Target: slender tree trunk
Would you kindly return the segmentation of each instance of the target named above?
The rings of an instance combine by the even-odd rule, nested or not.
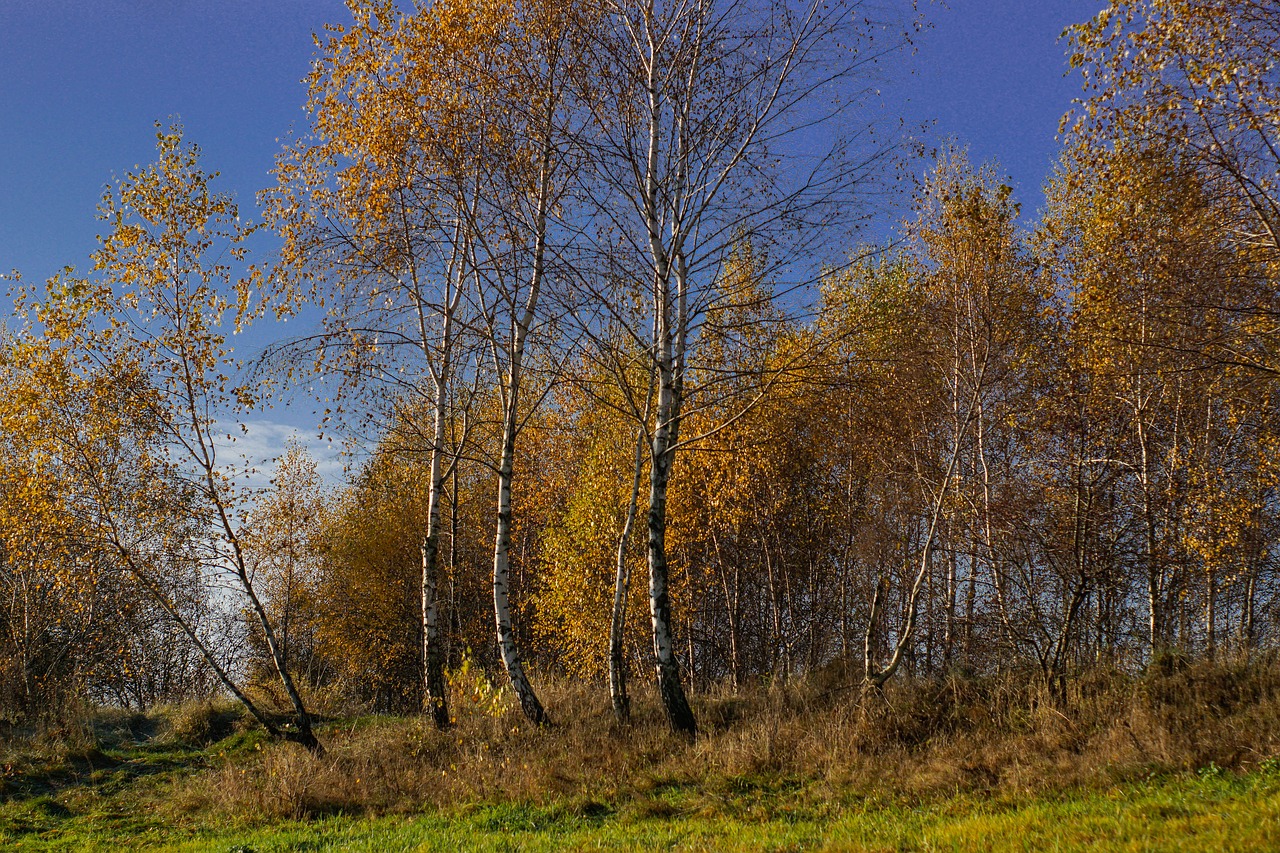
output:
[[[431,716],[437,729],[444,730],[450,726],[446,683],[444,674],[446,658],[440,636],[439,615],[441,498],[447,473],[444,469],[444,442],[449,419],[449,391],[453,380],[455,335],[454,324],[464,288],[463,251],[459,245],[464,223],[459,222],[455,229],[454,252],[446,278],[445,298],[442,305],[433,309],[424,297],[414,267],[413,278],[420,346],[430,367],[434,383],[432,441],[430,450],[427,524],[421,547],[421,601],[423,710]],[[428,330],[428,312],[435,310],[440,323],[437,358],[433,358]]]
[[[880,582],[875,586],[863,640],[864,686],[870,683],[870,676],[874,670],[877,654],[875,635],[882,609],[884,593],[884,583]]]
[[[841,659],[847,662],[850,654],[850,643],[848,614],[849,602],[848,575],[846,560],[841,560],[839,568],[839,611],[840,641]],[[847,558],[848,549],[844,551]]]
[[[284,660],[283,652],[265,608],[255,590],[241,545],[225,506],[220,500],[214,477],[214,470],[211,460],[205,470],[207,485],[227,541],[231,545],[235,567],[242,589],[260,626],[276,672],[294,710],[294,724],[297,730],[280,732],[286,739],[299,743],[314,753],[323,754],[324,750],[314,734],[311,717]]]
[[[494,613],[499,653],[524,715],[537,726],[550,723],[546,713],[527,677],[519,654],[510,611],[509,594],[509,580],[512,515],[511,497],[516,439],[519,423],[519,407],[523,353],[527,332],[532,324],[542,273],[541,252],[543,237],[539,231],[534,280],[521,318],[517,321],[504,390],[504,413],[501,452],[498,473],[497,519],[494,544],[493,583]],[[546,216],[544,208],[539,211],[540,219]]]
[[[493,597],[498,646],[503,663],[524,714],[532,722],[538,725],[548,724],[549,720],[525,673],[517,645],[510,612],[509,593],[509,560],[512,512],[511,507],[511,491],[516,425],[515,397],[516,381],[511,381],[508,388],[509,409],[504,420],[504,431],[498,481],[498,515],[495,537],[493,579]]]
[[[509,561],[512,520],[511,495],[516,439],[519,428],[519,412],[523,359],[528,334],[533,325],[546,270],[548,219],[552,202],[552,173],[554,154],[552,120],[556,102],[553,91],[547,90],[544,135],[540,155],[537,206],[532,229],[534,239],[532,276],[520,314],[514,318],[503,395],[504,413],[501,453],[498,471],[498,500],[493,569],[493,602],[499,651],[509,678],[525,716],[536,725],[548,725],[550,721],[526,675],[518,650],[510,612],[509,595]],[[500,373],[502,368],[497,356],[498,346],[494,340],[495,367]]]
[[[944,667],[949,668],[952,663],[956,636],[956,621],[958,594],[958,549],[953,547],[948,555],[947,564],[945,614],[943,649],[943,661]]]
[[[282,651],[263,606],[254,589],[247,572],[242,566],[240,570],[240,577],[243,587],[261,627],[278,676],[294,709],[294,721],[297,731],[284,731],[283,736],[302,745],[313,752],[322,754],[324,751],[313,731],[312,721],[293,679],[284,661]]]
[[[874,603],[867,635],[868,639],[864,688],[879,689],[897,671],[910,644],[919,612],[919,598],[931,568],[934,546],[948,488],[962,449],[961,444],[976,409],[979,391],[971,399],[963,422],[957,430],[948,462],[932,506],[919,566],[914,581],[904,604],[904,623],[890,658],[883,668],[875,669],[870,656],[870,639],[877,612]],[[980,390],[982,386],[981,371],[974,387]]]
[[[968,573],[966,580],[963,653],[964,665],[968,667],[972,666],[974,655],[974,638],[977,591],[976,582],[978,561],[976,543],[970,543],[975,546],[971,551],[967,569]]]
[[[659,692],[670,724],[674,730],[693,736],[697,730],[696,722],[680,681],[679,665],[676,658],[671,630],[671,614],[668,587],[668,568],[665,545],[666,527],[665,511],[671,454],[664,449],[655,455],[650,487],[650,509],[648,519],[650,586],[649,591],[656,674]]]
[[[1241,618],[1242,622],[1242,632],[1245,649],[1248,655],[1253,651],[1255,630],[1254,622],[1255,602],[1255,593],[1257,581],[1257,573],[1256,568],[1251,567],[1245,587]]]
[[[780,597],[775,568],[767,542],[762,542],[760,550],[765,562],[769,599],[770,623],[770,635],[768,642],[771,672],[776,676],[780,662],[784,680],[788,676],[789,662],[784,643]]]
[[[638,429],[633,465],[633,476],[629,504],[616,552],[614,601],[611,616],[609,658],[609,679],[612,708],[617,719],[624,724],[630,721],[630,699],[628,693],[624,643],[628,596],[630,584],[630,564],[627,558],[627,551],[638,510],[638,500],[642,477],[646,444],[644,436],[645,430],[643,426]]]
[[[1210,570],[1206,575],[1205,615],[1206,637],[1206,655],[1210,661],[1215,660],[1217,640],[1216,635],[1216,599],[1217,587],[1216,574]]]
[[[444,441],[447,422],[448,384],[450,371],[451,315],[445,317],[443,334],[441,363],[436,379],[433,438],[430,454],[430,475],[426,534],[421,545],[422,572],[421,583],[422,658],[423,668],[423,708],[432,718],[439,730],[449,728],[450,720],[444,671],[445,663],[439,628],[439,544],[441,521],[441,497],[446,474],[443,469]]]
[[[532,240],[529,278],[522,288],[518,281],[502,277],[523,275],[510,266],[509,247],[487,258],[503,288],[489,304],[478,273],[477,280],[481,311],[489,325],[489,341],[503,414],[500,457],[497,468],[497,515],[494,537],[493,568],[493,602],[498,651],[526,719],[539,726],[551,722],[526,675],[518,648],[510,609],[510,561],[512,522],[512,488],[516,441],[521,425],[521,400],[524,355],[548,272],[548,245],[551,218],[556,202],[554,181],[559,158],[556,118],[564,85],[559,78],[561,56],[558,43],[553,51],[541,55],[550,64],[534,92],[542,110],[536,126],[530,129],[538,135],[534,164],[537,175],[531,218],[521,224],[528,238]],[[505,337],[498,324],[509,324],[510,337]],[[515,194],[523,196],[526,191],[517,185]],[[477,234],[485,233],[486,228],[477,228]]]
[[[735,690],[740,689],[743,683],[743,659],[741,617],[741,564],[734,565],[732,588],[729,584],[728,573],[724,566],[724,561],[720,560],[722,575],[726,598],[726,606],[729,622],[730,658],[732,684]]]
[[[651,440],[648,539],[649,598],[655,669],[659,694],[672,729],[696,737],[696,722],[683,689],[672,636],[668,562],[666,550],[667,496],[678,436],[683,394],[684,347],[687,330],[687,270],[682,269],[679,241],[685,236],[676,222],[667,223],[662,210],[678,203],[685,189],[683,171],[678,172],[673,186],[665,189],[673,198],[662,200],[659,173],[664,130],[662,116],[667,107],[660,82],[653,6],[645,13],[645,27],[650,39],[645,63],[649,134],[644,170],[643,211],[654,275],[654,365],[658,387],[655,426]],[[663,232],[668,226],[673,230],[672,252],[668,251]],[[676,145],[683,143],[677,131]]]
[[[435,513],[436,521],[428,523],[428,534],[421,544],[422,570],[422,614],[424,711],[430,715],[437,728],[442,730],[451,726],[447,702],[447,691],[444,674],[445,664],[439,631],[438,511],[437,496],[434,489],[429,499],[430,513]]]
[[[670,725],[675,730],[693,737],[697,734],[696,722],[682,686],[671,630],[671,613],[668,587],[669,577],[666,549],[666,502],[674,454],[673,447],[678,429],[679,404],[670,362],[660,363],[660,381],[656,429],[653,438],[651,461],[648,525],[648,549],[650,582],[649,593],[655,664],[658,688]],[[669,344],[663,341],[663,349],[670,353]]]
[[[1069,660],[1070,644],[1080,610],[1086,600],[1088,592],[1088,583],[1084,578],[1080,578],[1078,584],[1072,589],[1067,612],[1055,644],[1050,669],[1047,675],[1047,686],[1051,694],[1060,704],[1065,704],[1067,697],[1067,664]]]
[[[458,512],[459,508],[459,477],[458,466],[454,465],[450,474],[452,485],[450,492],[450,532],[448,566],[449,594],[448,612],[451,630],[445,648],[446,663],[458,664],[457,651],[452,638],[461,635],[461,620],[458,609],[457,596],[457,547],[459,528]]]

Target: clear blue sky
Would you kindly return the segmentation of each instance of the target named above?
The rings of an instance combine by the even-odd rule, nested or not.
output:
[[[314,51],[312,35],[326,23],[350,20],[342,0],[0,0],[0,273],[16,267],[31,281],[41,281],[67,263],[84,269],[100,226],[93,216],[102,188],[113,176],[152,159],[155,123],[180,114],[189,138],[203,147],[206,168],[222,172],[222,187],[235,193],[244,213],[252,214],[255,192],[265,186],[279,138],[304,120],[304,77]],[[1097,0],[949,0],[924,6],[934,26],[919,38],[917,53],[899,69],[887,68],[884,110],[916,124],[933,121],[927,138],[935,143],[950,135],[970,147],[974,161],[997,159],[1009,175],[1028,215],[1042,204],[1039,189],[1055,158],[1058,121],[1080,89],[1077,78],[1066,78],[1065,44],[1057,39],[1066,25],[1089,18],[1102,4]]]
[[[1059,37],[1069,25],[1088,20],[1106,4],[1099,0],[947,0],[945,6],[935,2],[925,9],[934,27],[920,36],[917,54],[910,60],[915,72],[887,90],[900,99],[900,111],[915,123],[933,121],[927,139],[935,144],[949,136],[969,147],[973,162],[997,161],[1009,176],[1026,215],[1034,215],[1042,203],[1041,185],[1052,169],[1059,149],[1055,140],[1060,119],[1081,91],[1079,74],[1067,75],[1067,42]]]
[[[154,121],[180,114],[189,136],[205,150],[207,168],[219,169],[246,209],[253,207],[253,194],[265,184],[278,138],[303,119],[304,89],[300,83],[313,53],[312,34],[328,21],[349,20],[341,0],[0,0],[0,271],[15,268],[40,281],[65,264],[84,265],[98,229],[93,214],[103,185],[115,174],[151,159]],[[949,135],[970,146],[974,160],[998,159],[1011,176],[1029,214],[1040,205],[1039,187],[1055,156],[1057,122],[1078,90],[1078,80],[1065,78],[1064,45],[1056,39],[1066,25],[1090,17],[1102,4],[1085,0],[951,0],[925,7],[935,27],[920,38],[910,77],[899,70],[884,88],[887,112],[904,114],[913,124],[933,120],[930,136],[935,142]]]
[[[153,159],[155,122],[180,114],[189,138],[203,147],[206,168],[222,172],[222,186],[235,192],[245,212],[252,212],[255,191],[266,185],[278,138],[303,120],[304,87],[299,82],[308,70],[313,51],[312,34],[327,21],[350,20],[342,0],[0,0],[0,271],[17,267],[30,279],[41,280],[65,264],[84,267],[99,229],[94,214],[104,185],[113,176]]]

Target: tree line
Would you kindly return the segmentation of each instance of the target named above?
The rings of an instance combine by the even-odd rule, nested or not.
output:
[[[308,705],[324,691],[383,711],[422,712],[450,726],[449,674],[474,664],[503,677],[531,723],[550,723],[534,676],[552,672],[607,683],[614,714],[630,719],[630,678],[649,673],[673,729],[697,732],[686,688],[831,672],[872,692],[898,674],[1025,672],[1061,702],[1071,677],[1096,665],[1126,669],[1273,648],[1277,600],[1277,294],[1275,33],[1280,17],[1263,2],[1119,0],[1069,33],[1073,61],[1086,83],[1040,218],[1029,226],[999,172],[948,145],[918,185],[898,238],[888,247],[852,243],[867,192],[893,165],[895,150],[855,123],[878,61],[908,47],[915,20],[879,21],[871,4],[729,0],[589,5],[502,0],[400,5],[366,0],[323,39],[308,82],[311,127],[280,152],[259,225],[244,224],[176,126],[158,130],[158,160],[108,186],[99,211],[107,226],[88,276],[67,272],[16,294],[20,323],[4,340],[2,380],[3,708],[17,718],[81,698],[139,706],[222,690],[273,733],[319,750]],[[236,419],[249,419],[275,382],[326,389],[332,422],[374,435],[368,460],[345,487],[328,492],[300,447],[285,453],[270,489],[253,494],[226,459]],[[311,333],[277,343],[246,373],[235,361],[229,333],[270,312],[283,317],[324,309]],[[255,262],[248,247],[270,234],[279,250]]]

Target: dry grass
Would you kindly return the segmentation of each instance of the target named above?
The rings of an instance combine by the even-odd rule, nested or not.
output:
[[[1153,773],[1207,767],[1250,768],[1280,750],[1280,667],[1267,660],[1225,665],[1202,664],[1138,678],[1100,671],[1075,681],[1065,706],[1057,707],[1024,679],[956,679],[892,685],[884,695],[861,701],[857,691],[799,683],[735,694],[724,692],[694,697],[703,731],[695,743],[668,734],[654,696],[640,693],[632,726],[617,726],[601,689],[572,682],[539,685],[555,724],[539,730],[526,724],[506,697],[468,685],[454,686],[459,719],[452,731],[437,732],[421,719],[357,717],[322,732],[329,753],[320,759],[292,745],[257,741],[178,783],[170,802],[179,811],[296,819],[335,812],[376,814],[418,811],[425,805],[460,807],[493,802],[556,804],[586,813],[599,808],[671,809],[664,792],[693,791],[705,796],[803,781],[805,790],[835,797],[877,795],[927,797],[974,791],[1029,793],[1145,778]]]

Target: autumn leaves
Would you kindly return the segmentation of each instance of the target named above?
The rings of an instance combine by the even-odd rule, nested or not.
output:
[[[545,713],[524,671],[511,604],[511,552],[522,433],[576,358],[617,389],[613,404],[642,445],[626,480],[637,484],[616,553],[626,554],[638,507],[645,517],[653,660],[671,725],[691,735],[697,728],[681,685],[672,625],[665,510],[677,449],[699,436],[682,433],[699,325],[719,303],[768,298],[754,279],[734,283],[719,274],[731,250],[746,239],[786,255],[805,216],[820,218],[846,200],[857,168],[837,121],[851,98],[841,87],[863,62],[848,46],[865,35],[851,24],[846,5],[609,4],[603,7],[532,3],[426,4],[403,16],[388,4],[357,4],[354,26],[329,38],[310,81],[314,134],[285,153],[278,168],[279,186],[266,196],[270,217],[286,239],[277,292],[293,303],[319,296],[333,307],[324,335],[304,343],[357,387],[376,383],[383,428],[400,429],[419,416],[429,461],[428,510],[423,542],[422,629],[428,700],[446,721],[436,662],[440,515],[448,473],[477,454],[495,473],[497,492],[492,581],[499,655],[527,717],[543,723]],[[794,174],[777,167],[792,135],[814,127],[807,100],[820,91],[836,105],[819,124],[833,130],[831,152],[818,168]],[[618,563],[614,625],[622,624],[630,573]],[[625,679],[615,671],[615,706],[625,716]],[[621,660],[622,635],[614,630],[612,659]]]
[[[160,130],[156,164],[125,177],[103,197],[106,232],[89,277],[65,275],[19,297],[26,324],[4,343],[2,525],[11,695],[37,696],[36,671],[56,654],[17,629],[30,624],[77,652],[94,696],[126,695],[132,681],[103,674],[145,670],[157,656],[120,639],[160,615],[180,631],[191,685],[217,680],[272,731],[318,749],[305,696],[320,686],[383,709],[413,706],[450,725],[449,667],[501,667],[527,719],[548,723],[532,673],[551,670],[609,683],[618,719],[630,719],[629,675],[648,669],[671,727],[697,733],[687,685],[808,673],[839,659],[872,689],[895,676],[1033,666],[1054,694],[1085,663],[1255,647],[1274,597],[1276,320],[1271,12],[1261,4],[1117,3],[1074,37],[1093,88],[1040,221],[1030,232],[1000,175],[949,148],[918,188],[912,217],[894,251],[868,249],[821,274],[816,305],[774,295],[783,276],[846,255],[859,178],[883,152],[858,149],[847,121],[866,57],[856,4],[438,2],[403,11],[390,2],[352,3],[353,24],[324,39],[308,84],[311,127],[282,153],[262,206],[279,253],[245,268],[243,228],[177,128]],[[258,392],[240,377],[225,330],[268,310],[287,314],[320,305],[318,326],[272,347],[259,370],[333,379],[335,417],[376,437],[366,469],[336,498],[319,495],[305,460],[291,452],[274,491],[249,502],[224,465],[223,419],[250,410]],[[227,647],[253,648],[252,690]],[[239,620],[217,621],[230,588]],[[814,158],[815,119],[831,147]]]

